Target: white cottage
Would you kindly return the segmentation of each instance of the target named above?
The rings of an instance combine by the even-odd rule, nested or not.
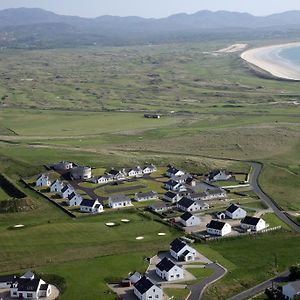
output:
[[[65,185],[67,186],[64,186],[61,190],[60,194],[61,198],[65,199],[69,198],[67,197],[74,192],[76,191],[74,190],[73,186],[69,185]]]
[[[220,221],[213,220],[206,226],[207,228],[207,233],[212,234],[210,235],[224,236],[230,233],[231,231],[231,225],[227,223]]]
[[[110,196],[108,202],[109,207],[115,209],[121,208],[133,206],[132,205],[131,199],[130,199],[124,195],[116,195],[114,196]]]
[[[91,213],[95,214],[100,213],[104,211],[103,206],[98,200],[99,199],[94,200],[90,199],[83,199],[80,205],[80,211],[86,213]]]
[[[51,181],[49,180],[49,176],[45,174],[41,174],[37,179],[36,182],[36,186],[39,187],[47,187],[51,186]]]
[[[41,297],[49,297],[51,294],[51,286],[41,279],[37,278],[36,278],[35,274],[31,273],[32,272],[27,272],[22,276],[14,280],[10,287],[10,297],[12,298],[33,299],[37,299]]]
[[[179,221],[184,227],[188,227],[200,225],[201,221],[199,217],[194,215],[189,212],[185,212],[184,214],[180,216]]]
[[[114,181],[114,177],[111,175],[107,174],[102,176],[93,177],[92,182],[96,184],[106,184],[110,182],[113,182]]]
[[[68,205],[68,206],[72,207],[73,206],[77,206],[81,204],[82,200],[83,200],[81,195],[80,195],[75,192],[74,192],[72,193],[68,196],[68,197],[66,201]]]
[[[139,177],[143,176],[144,172],[143,174],[143,169],[139,166],[133,168],[128,170],[127,175],[127,176],[132,177]]]
[[[181,176],[185,174],[185,172],[174,167],[171,167],[167,169],[166,174],[167,176],[171,178],[171,177],[176,176]]]
[[[266,228],[266,223],[262,218],[258,218],[249,216],[246,216],[241,222],[241,228],[245,230],[258,231],[262,230]]]
[[[140,192],[135,194],[135,198],[134,196],[135,201],[140,202],[152,200],[157,200],[158,198],[158,193],[153,191],[149,191],[151,192],[146,192],[144,193]]]
[[[163,293],[162,289],[155,285],[150,279],[145,276],[144,275],[141,279],[134,284],[134,293],[136,297],[140,300],[162,300],[163,298]]]
[[[183,269],[175,264],[169,259],[165,257],[156,265],[156,274],[163,279],[164,279],[167,281],[172,281],[179,280],[184,278],[184,273]]]
[[[157,171],[157,169],[155,165],[151,164],[152,165],[145,166],[143,169],[143,174],[149,174],[153,173]]]
[[[170,180],[165,184],[165,188],[170,191],[178,191],[180,188],[182,184],[178,182],[171,179],[172,180]]]
[[[225,214],[226,214],[228,218],[235,219],[242,219],[246,217],[247,213],[246,211],[239,206],[235,204],[232,204],[226,209]]]
[[[195,260],[197,253],[195,249],[190,246],[184,241],[180,239],[175,239],[170,245],[170,253],[172,257],[179,261],[191,261]]]
[[[190,212],[204,210],[209,208],[209,205],[205,203],[202,201],[196,201],[189,199],[191,198],[183,197],[177,204],[177,208],[185,212]]]
[[[213,170],[208,174],[208,178],[207,176],[208,181],[224,181],[228,180],[233,176],[225,170]]]
[[[175,203],[176,203],[181,200],[182,196],[179,195],[181,194],[169,191],[165,193],[163,197],[163,199],[170,202],[174,204]]]
[[[57,192],[60,193],[64,186],[64,183],[60,180],[58,179],[54,181],[50,187],[50,192],[55,193]]]

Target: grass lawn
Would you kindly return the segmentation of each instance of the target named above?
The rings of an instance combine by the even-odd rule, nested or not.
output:
[[[201,281],[207,277],[211,276],[214,272],[214,270],[207,268],[187,268],[188,273],[189,272],[197,278],[193,281],[188,283],[191,284]]]
[[[299,263],[299,255],[294,255],[300,252],[299,234],[284,232],[278,232],[234,239],[220,240],[216,242],[212,242],[206,245],[200,245],[196,246],[197,250],[207,256],[212,260],[217,261],[228,269],[227,275],[208,289],[205,293],[204,299],[226,299],[235,294],[269,278],[275,275],[276,271],[281,272],[288,269],[290,265]],[[277,265],[275,268],[275,256],[277,260]]]
[[[167,249],[170,241],[179,234],[166,225],[148,219],[138,215],[135,211],[127,211],[121,212],[116,211],[109,213],[104,213],[98,216],[90,217],[85,217],[73,220],[69,218],[62,220],[51,221],[51,217],[49,215],[49,222],[45,222],[38,224],[32,224],[27,220],[19,218],[18,223],[12,222],[11,226],[20,223],[27,226],[21,230],[8,230],[6,226],[0,226],[0,269],[3,271],[15,270],[37,266],[50,264],[54,262],[58,263],[85,258],[90,258],[115,254],[130,253],[134,249],[136,251],[155,252],[161,249]],[[119,225],[115,227],[110,228],[105,225],[106,222],[113,222]],[[128,219],[131,221],[127,224],[121,222],[122,219]],[[135,239],[139,236],[145,236],[141,242]],[[165,232],[167,236],[158,236],[158,232]],[[19,251],[19,246],[21,242],[23,251]],[[32,216],[36,212],[32,212]]]
[[[88,259],[84,258],[85,254],[83,252],[81,261],[76,261],[59,264],[54,264],[42,267],[36,268],[37,271],[49,274],[56,274],[65,278],[67,283],[67,288],[65,293],[59,298],[63,300],[76,299],[81,300],[92,299],[115,300],[115,296],[107,286],[106,283],[114,282],[126,277],[129,273],[134,271],[145,272],[148,264],[143,258],[148,255],[154,254],[146,251],[140,252],[133,251],[127,254],[109,255]]]
[[[11,198],[5,191],[5,190],[0,187],[0,201],[6,200]]]
[[[275,227],[280,226],[285,229],[290,230],[291,230],[289,226],[280,220],[275,214],[271,213],[266,213],[268,214],[265,214],[261,217],[271,226],[268,228],[272,228]]]
[[[164,293],[168,295],[170,298],[173,297],[172,299],[177,300],[186,300],[186,299],[190,292],[188,289],[169,288],[166,288],[165,290],[164,288]]]

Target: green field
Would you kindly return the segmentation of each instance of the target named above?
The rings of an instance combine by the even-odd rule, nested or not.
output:
[[[265,165],[259,181],[262,187],[282,208],[296,217],[300,210],[299,186],[300,178],[300,107],[294,104],[300,93],[299,83],[270,80],[256,77],[236,53],[214,56],[207,52],[229,45],[210,42],[149,47],[107,48],[96,47],[76,49],[30,50],[5,52],[1,53],[0,67],[6,72],[0,79],[0,173],[9,177],[16,186],[26,193],[26,212],[0,214],[0,273],[7,273],[30,269],[64,276],[68,285],[62,299],[116,299],[108,290],[106,282],[120,278],[135,270],[143,271],[147,266],[142,257],[155,255],[157,251],[167,249],[172,239],[182,234],[148,217],[139,215],[136,210],[106,212],[98,216],[72,219],[58,208],[23,185],[19,178],[29,178],[45,171],[43,165],[65,160],[96,167],[95,175],[101,175],[107,169],[129,167],[153,163],[158,166],[158,172],[150,177],[162,176],[168,163],[202,175],[215,168],[225,168],[233,172],[249,173],[249,164],[229,159],[261,161]],[[285,230],[270,234],[225,240],[206,244],[196,244],[199,251],[224,265],[230,272],[206,291],[205,299],[224,299],[265,279],[300,261],[299,235]],[[233,201],[252,209],[266,208],[250,191],[247,197],[233,196]],[[163,193],[163,178],[156,181],[142,179],[125,185],[144,185],[143,191],[152,190]],[[157,120],[144,119],[143,114],[150,111],[161,113],[163,118]],[[266,221],[272,226],[286,226],[271,214],[267,214]],[[176,300],[186,296],[187,290],[173,290]],[[107,187],[101,187],[95,191],[102,196],[107,196]],[[116,222],[118,226],[109,229],[104,222]],[[10,228],[17,224],[25,224],[24,229],[16,230]],[[5,192],[0,188],[0,201],[6,198]],[[127,225],[121,222],[122,218],[131,219]],[[157,232],[166,232],[167,236],[159,237]],[[136,241],[136,236],[145,236],[144,240]],[[82,186],[91,187],[96,186],[85,182]],[[279,266],[273,266],[275,255]]]

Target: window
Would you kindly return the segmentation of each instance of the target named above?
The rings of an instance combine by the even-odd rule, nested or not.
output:
[[[33,294],[31,293],[27,293],[27,298],[32,298],[33,296]]]

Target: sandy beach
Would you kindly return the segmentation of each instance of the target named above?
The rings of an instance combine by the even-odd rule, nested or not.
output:
[[[265,71],[276,77],[281,79],[296,80],[300,80],[300,68],[292,64],[287,60],[283,59],[280,55],[281,50],[289,48],[300,47],[300,42],[292,43],[276,45],[258,48],[253,49],[245,51],[241,54],[241,58],[251,64],[256,66]]]

